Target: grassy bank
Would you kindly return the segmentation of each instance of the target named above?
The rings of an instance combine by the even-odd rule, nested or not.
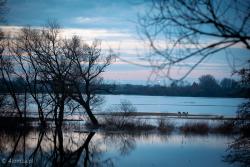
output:
[[[205,117],[197,122],[187,122],[180,126],[177,126],[173,120],[167,119],[165,118],[167,117],[158,117],[157,121],[153,124],[151,123],[147,120],[140,119],[136,119],[134,115],[105,115],[101,120],[99,130],[104,131],[127,131],[131,132],[136,131],[153,131],[163,133],[170,133],[174,131],[186,134],[201,134],[203,135],[211,133],[212,134],[236,134],[241,132],[241,127],[238,126],[235,120],[231,120],[223,119],[220,120],[221,122],[215,124],[211,124],[207,123]],[[91,123],[87,121],[85,126],[89,129],[91,129]],[[174,120],[178,119],[182,119],[180,118],[177,118]]]
[[[217,124],[208,124],[206,120],[212,119],[209,116],[201,115],[202,119],[192,122],[188,122],[184,123],[180,126],[176,125],[175,121],[179,119],[190,119],[189,116],[184,118],[180,117],[175,117],[175,119],[167,119],[172,117],[165,116],[170,113],[147,113],[146,116],[152,116],[158,115],[157,119],[155,123],[150,122],[146,119],[137,119],[141,116],[145,116],[144,113],[139,113],[134,112],[130,113],[114,113],[99,115],[99,121],[100,125],[98,130],[102,131],[125,131],[129,132],[142,131],[153,131],[163,133],[170,133],[174,131],[186,134],[207,134],[211,133],[226,134],[235,134],[240,133],[242,127],[240,127],[236,124],[237,120],[235,118],[230,119],[220,118]],[[0,117],[0,129],[18,129],[23,127],[25,122],[28,127],[31,127],[35,124],[39,124],[38,119],[32,118],[27,118],[26,122],[22,119],[14,117]],[[97,130],[89,121],[80,121],[64,120],[64,126],[68,129],[84,129],[90,131]]]

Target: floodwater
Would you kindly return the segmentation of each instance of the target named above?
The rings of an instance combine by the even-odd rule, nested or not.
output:
[[[213,115],[229,117],[235,117],[239,105],[246,101],[246,99],[240,98],[219,98],[197,97],[188,97],[166,96],[149,96],[127,95],[100,95],[105,100],[102,104],[94,109],[94,113],[97,114],[101,112],[109,112],[112,107],[119,105],[122,101],[126,100],[131,102],[136,108],[138,112],[146,112],[151,113],[158,112],[169,113],[188,112],[188,114],[207,115]],[[66,105],[65,116],[70,119],[85,119],[81,116],[85,113],[82,110],[82,109],[74,111],[74,113],[67,109]],[[31,101],[28,107],[30,111],[26,114],[32,117],[37,117],[38,113],[36,112],[37,108],[36,104]]]
[[[20,132],[10,133],[1,132],[0,139],[0,166],[6,165],[15,166],[63,166],[105,166],[110,167],[114,166],[121,167],[153,167],[176,167],[180,166],[195,167],[226,167],[239,166],[238,163],[231,164],[224,160],[228,153],[228,145],[233,141],[236,136],[210,135],[201,136],[195,135],[188,136],[177,133],[170,134],[150,133],[126,133],[118,132],[114,133],[102,132],[84,132],[68,131],[64,132],[59,130],[59,131],[40,132],[36,131],[27,132],[24,134]]]
[[[0,130],[0,166],[40,166],[44,167],[57,166],[89,166],[96,167],[100,166],[115,167],[142,167],[184,167],[237,167],[243,165],[239,161],[245,166],[249,166],[249,160],[243,157],[249,158],[249,147],[235,147],[236,150],[229,149],[230,144],[234,142],[240,136],[211,134],[205,135],[186,135],[176,131],[170,134],[166,133],[152,132],[145,133],[111,132],[98,131],[94,132],[84,132],[81,123],[74,126],[75,130],[69,129],[52,129],[43,132],[32,130],[27,132],[17,131],[4,131]],[[194,97],[177,97],[155,96],[117,95],[101,95],[106,99],[104,104],[99,107],[99,111],[103,111],[110,107],[119,105],[122,100],[128,100],[136,107],[138,112],[189,112],[189,114],[208,114],[230,116],[236,116],[237,106],[246,100],[239,98],[216,98]],[[36,113],[32,108],[36,108],[33,103],[29,103],[31,112]],[[242,150],[237,151],[237,148],[243,149],[243,152],[246,156],[242,155]],[[175,124],[182,119],[175,119]],[[66,109],[65,116],[70,115]]]
[[[225,98],[203,97],[188,97],[166,96],[148,96],[126,95],[104,95],[106,103],[105,102],[101,109],[111,106],[117,105],[123,100],[128,100],[136,107],[138,112],[168,112],[172,113],[183,112],[187,112],[190,114],[207,114],[218,115],[231,116],[235,116],[238,106],[246,100],[242,98]]]

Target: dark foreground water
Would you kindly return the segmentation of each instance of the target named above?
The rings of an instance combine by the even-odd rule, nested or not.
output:
[[[110,132],[84,132],[68,131],[64,132],[60,130],[56,131],[50,131],[43,132],[33,131],[24,133],[20,132],[1,132],[0,137],[0,166],[48,166],[106,166],[110,167],[114,166],[123,167],[149,167],[153,166],[166,167],[213,167],[241,166],[237,163],[229,164],[230,159],[224,158],[231,152],[228,149],[229,144],[233,142],[237,137],[236,136],[214,135],[186,135],[177,133],[169,134],[160,134],[155,132],[145,133],[126,133],[118,132],[114,133]]]

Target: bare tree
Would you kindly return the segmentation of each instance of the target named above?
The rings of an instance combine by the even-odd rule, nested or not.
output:
[[[50,21],[47,26],[41,29],[34,29],[30,27],[23,28],[13,43],[12,41],[9,45],[10,50],[14,57],[17,66],[19,64],[19,75],[23,77],[27,84],[27,86],[32,97],[38,107],[39,118],[43,123],[45,118],[44,111],[46,108],[50,108],[48,114],[53,112],[53,117],[57,126],[55,127],[61,127],[64,117],[65,106],[72,100],[73,100],[80,104],[87,113],[93,124],[97,125],[98,122],[92,112],[93,106],[97,105],[101,98],[95,94],[100,90],[104,88],[101,87],[102,81],[101,74],[110,63],[112,59],[112,54],[104,55],[101,51],[101,44],[96,40],[91,46],[83,42],[77,37],[73,37],[70,39],[62,38],[60,35],[60,27],[56,21]],[[40,87],[47,92],[48,96],[44,98],[40,93]],[[47,105],[44,106],[43,100],[45,100]]]
[[[10,53],[12,55],[12,60],[15,64],[15,70],[16,75],[24,81],[26,85],[26,90],[28,91],[31,96],[32,101],[37,105],[38,116],[40,120],[42,126],[46,126],[46,122],[44,114],[45,107],[48,102],[45,98],[46,95],[40,90],[43,85],[40,81],[39,74],[40,74],[38,68],[34,59],[34,56],[28,46],[30,46],[30,40],[28,40],[32,33],[28,33],[28,31],[24,29],[23,29],[19,36],[17,40],[13,40],[9,42],[8,49]]]
[[[38,86],[43,87],[48,95],[47,100],[47,107],[49,107],[48,113],[52,112],[57,127],[61,127],[63,122],[64,112],[66,101],[68,97],[68,94],[66,86],[66,81],[70,74],[69,72],[73,62],[71,59],[67,59],[68,55],[68,52],[65,48],[64,44],[64,40],[59,37],[59,25],[54,21],[50,21],[47,26],[42,29],[33,29],[29,27],[22,29],[16,40],[10,44],[11,53],[15,55],[15,59],[20,68],[19,72],[21,71],[27,84],[32,97],[37,105],[38,109],[39,117],[42,123],[45,124],[44,112],[41,99],[39,95],[39,90]]]
[[[16,90],[13,84],[13,80],[14,70],[14,65],[10,55],[8,55],[7,50],[6,34],[0,29],[0,74],[1,82],[5,85],[0,85],[3,86],[9,92],[9,96],[5,93],[0,95],[0,100],[1,106],[0,104],[1,112],[1,116],[9,117],[10,116],[15,116],[17,119],[19,124],[19,120],[23,121],[22,120],[23,115],[25,115],[26,103],[21,104],[20,95],[18,95]],[[0,23],[6,22],[5,21],[4,16],[7,12],[7,8],[6,4],[7,0],[0,0]],[[12,106],[8,104],[13,103]]]
[[[4,34],[1,30],[0,28],[0,54],[1,58],[4,50],[4,47],[3,42]],[[6,99],[6,96],[3,94],[1,94],[0,97],[0,109],[3,107]]]
[[[2,80],[11,98],[11,100],[13,103],[13,108],[11,109],[16,109],[19,117],[22,118],[24,113],[22,112],[24,112],[20,104],[20,96],[14,86],[13,81],[13,76],[15,76],[14,64],[12,59],[13,57],[7,54],[6,47],[6,43],[3,39],[1,42],[1,44],[2,50],[0,54],[0,77]],[[8,101],[10,101],[9,99]]]
[[[163,72],[164,76],[172,78],[170,75],[171,69],[174,65],[179,67],[185,65],[189,69],[178,79],[183,79],[199,64],[209,56],[230,47],[238,45],[249,50],[250,46],[249,39],[250,41],[250,3],[248,0],[244,1],[231,0],[227,1],[197,0],[152,0],[152,5],[150,9],[146,14],[139,17],[139,26],[142,33],[142,37],[147,41],[152,49],[152,54],[149,54],[146,58],[151,64],[155,71],[159,72]]]
[[[6,0],[0,0],[0,23],[3,22],[4,15],[6,11],[5,8],[6,10]],[[4,34],[0,28],[0,53],[1,57],[4,51],[4,41],[3,43],[4,38]],[[2,95],[1,93],[0,98],[0,107],[1,109],[4,105],[6,100],[6,95]]]
[[[92,45],[85,44],[81,42],[81,40],[77,37],[73,37],[68,45],[68,49],[71,53],[71,58],[74,62],[73,68],[71,72],[69,83],[71,83],[70,87],[73,91],[70,97],[77,102],[84,108],[90,119],[94,125],[98,125],[98,121],[93,114],[93,108],[97,106],[98,104],[102,102],[102,98],[97,95],[98,91],[106,90],[102,85],[103,79],[101,76],[107,66],[109,66],[114,56],[113,55],[111,49],[106,56],[102,50],[100,41],[94,41]]]
[[[250,119],[250,60],[248,60],[248,67],[244,68],[243,68],[237,72],[238,74],[241,78],[240,83],[243,88],[244,88],[245,94],[245,98],[248,100],[242,104],[238,107],[238,112],[237,110],[238,116],[238,117],[244,119],[240,121],[239,120],[239,124],[241,124],[241,126],[245,126],[249,128],[250,127],[250,123],[246,120],[249,119]]]

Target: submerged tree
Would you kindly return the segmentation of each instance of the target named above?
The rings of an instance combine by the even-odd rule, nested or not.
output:
[[[3,22],[4,18],[5,11],[6,7],[6,0],[0,0],[0,23]],[[4,42],[4,34],[2,30],[0,28],[0,56],[1,58],[5,48],[4,44],[3,40]],[[0,109],[4,106],[6,100],[6,96],[4,95],[0,95]]]
[[[144,15],[139,18],[139,26],[141,30],[142,37],[147,41],[152,49],[152,53],[145,57],[152,65],[155,71],[163,72],[164,76],[171,78],[170,74],[171,68],[175,65],[179,67],[185,66],[187,69],[184,75],[178,78],[182,79],[188,75],[194,68],[209,56],[233,46],[241,47],[249,50],[250,46],[249,42],[250,38],[250,5],[249,1],[239,1],[235,0],[223,1],[199,0],[152,0],[152,4],[150,10]]]
[[[2,81],[3,85],[9,94],[9,96],[12,98],[8,98],[8,100],[6,95],[1,95],[4,99],[8,101],[11,105],[9,106],[11,110],[9,111],[5,108],[2,112],[1,114],[3,114],[7,116],[15,115],[17,117],[22,118],[25,114],[26,105],[25,101],[23,106],[23,104],[21,104],[21,99],[25,99],[26,98],[22,98],[20,94],[18,94],[14,84],[14,81],[13,76],[17,76],[16,75],[14,68],[14,63],[13,56],[7,54],[7,45],[5,40],[1,40],[1,45],[0,62],[0,77]]]
[[[96,92],[106,90],[102,85],[103,80],[101,76],[107,66],[109,66],[112,60],[113,56],[111,49],[106,56],[102,51],[100,41],[94,41],[92,45],[88,45],[81,42],[81,40],[77,37],[73,37],[71,41],[67,45],[69,51],[71,55],[69,58],[73,61],[73,67],[71,71],[69,80],[68,80],[71,85],[68,87],[71,89],[70,93],[70,97],[81,105],[85,110],[89,117],[91,121],[94,125],[98,125],[98,121],[93,114],[92,109],[102,102],[102,98],[96,94],[98,93]]]
[[[27,98],[22,98],[17,92],[15,87],[13,83],[13,76],[15,75],[14,68],[14,64],[12,58],[12,56],[8,55],[7,51],[8,52],[6,39],[8,38],[4,32],[0,29],[0,71],[1,87],[8,91],[9,95],[5,94],[5,93],[0,95],[0,115],[3,116],[7,117],[11,116],[15,116],[17,119],[14,120],[15,124],[19,124],[20,122],[18,121],[23,121],[22,119],[26,112],[26,104],[25,99]],[[5,21],[4,16],[7,12],[7,8],[6,4],[7,0],[0,0],[0,23],[6,22]]]
[[[83,42],[77,37],[73,37],[70,39],[62,38],[60,35],[60,26],[54,21],[50,21],[47,26],[40,29],[34,29],[30,27],[23,28],[15,40],[9,43],[9,50],[14,56],[15,63],[19,66],[19,73],[24,79],[28,86],[29,91],[33,99],[37,103],[39,116],[41,121],[44,122],[44,110],[47,109],[47,113],[52,113],[57,127],[61,127],[64,117],[64,113],[66,104],[73,100],[77,101],[87,113],[93,124],[97,125],[98,122],[93,114],[93,111],[91,105],[97,102],[99,98],[96,95],[97,90],[101,89],[101,74],[110,63],[112,58],[112,54],[105,56],[101,51],[100,44],[96,42],[91,46]],[[41,88],[46,93],[45,97],[39,93]]]
[[[46,89],[49,96],[46,99],[45,105],[50,107],[52,106],[51,112],[53,112],[55,122],[58,126],[62,125],[64,110],[64,105],[67,97],[65,89],[65,81],[69,73],[65,70],[70,67],[71,63],[66,61],[66,56],[63,51],[63,42],[58,37],[59,29],[59,25],[54,22],[50,22],[47,27],[41,30],[36,30],[29,27],[22,29],[16,40],[10,42],[9,47],[10,52],[14,55],[15,64],[19,69],[18,73],[23,77],[28,87],[30,93],[38,108],[38,114],[41,122],[44,126],[45,123],[43,103],[45,99],[44,99],[42,94],[39,94],[38,87],[43,87]]]

